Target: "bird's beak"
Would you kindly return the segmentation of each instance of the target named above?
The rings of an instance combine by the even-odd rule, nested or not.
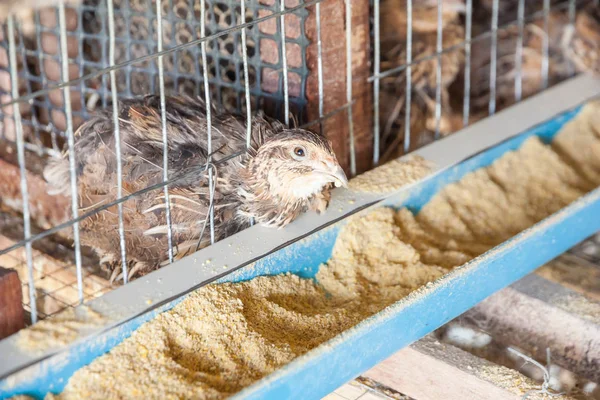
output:
[[[313,169],[314,173],[320,174],[326,176],[328,180],[335,184],[336,187],[348,187],[348,180],[343,170],[336,162],[334,165],[330,164],[324,165],[320,168]]]
[[[338,165],[331,175],[335,178],[335,182],[334,183],[336,187],[347,187],[348,185],[348,180],[342,168]]]

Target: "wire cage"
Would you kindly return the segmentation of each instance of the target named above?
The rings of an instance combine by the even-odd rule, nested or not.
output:
[[[79,242],[77,225],[100,210],[80,210],[76,194],[69,199],[48,195],[41,173],[46,161],[73,147],[75,129],[101,109],[116,110],[121,100],[150,93],[195,95],[228,111],[250,117],[260,110],[282,121],[321,132],[330,139],[341,166],[352,176],[456,131],[582,71],[597,70],[594,36],[599,21],[596,1],[567,1],[429,0],[422,2],[407,0],[279,0],[162,0],[84,0],[81,4],[61,2],[19,18],[8,16],[0,32],[0,148],[2,204],[0,216],[0,266],[17,269],[23,285],[23,303],[33,322],[106,293],[112,286],[95,253]],[[110,205],[122,209],[125,199],[122,180],[117,181],[118,195]],[[61,229],[74,231],[74,244],[56,235]],[[122,254],[124,284],[128,282],[126,254]],[[71,193],[77,192],[76,175],[72,170]],[[155,190],[169,186],[166,168],[163,184]],[[120,222],[119,235],[126,236],[126,227]],[[163,121],[163,137],[166,149],[167,129]],[[176,243],[171,243],[170,262]]]

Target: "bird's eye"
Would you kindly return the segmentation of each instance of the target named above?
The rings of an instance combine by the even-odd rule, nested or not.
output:
[[[294,159],[300,160],[304,159],[306,156],[306,151],[303,147],[299,146],[298,146],[294,148],[293,151],[292,155]]]

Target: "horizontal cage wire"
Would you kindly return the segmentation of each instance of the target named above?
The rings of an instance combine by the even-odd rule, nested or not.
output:
[[[160,95],[160,110],[170,107],[164,96],[190,95],[250,120],[259,110],[287,124],[322,132],[333,141],[334,149],[350,176],[397,157],[447,135],[583,71],[594,70],[593,55],[585,52],[590,38],[580,37],[578,23],[599,22],[595,1],[465,0],[368,0],[370,76],[355,78],[356,39],[353,32],[359,0],[344,0],[344,18],[339,32],[329,27],[334,1],[256,0],[237,2],[226,0],[164,0],[159,4],[146,0],[85,0],[35,11],[30,22],[9,19],[0,33],[0,136],[0,157],[32,174],[13,202],[1,201],[0,266],[17,269],[23,285],[23,303],[33,322],[108,292],[117,281],[135,277],[139,267],[125,249],[135,227],[122,216],[136,206],[135,201],[154,194],[163,200],[151,209],[171,211],[154,221],[168,237],[170,246],[162,265],[198,246],[202,238],[213,243],[222,165],[245,152],[245,148],[226,157],[211,156],[220,150],[209,139],[207,160],[200,173],[208,176],[204,194],[208,211],[195,225],[200,238],[191,244],[182,240],[175,222],[179,211],[196,205],[169,190],[189,178],[189,173],[173,174],[166,112],[160,111],[161,129],[160,182],[140,188],[119,177],[115,197],[84,208],[85,193],[74,200],[56,199],[31,187],[34,180],[44,187],[42,172],[49,160],[60,158],[60,152],[73,146],[75,130],[102,110],[113,110],[126,99],[149,94]],[[88,230],[100,217],[115,222],[116,254],[110,260],[112,271],[99,267],[107,262],[88,245],[72,239],[74,228]],[[597,260],[598,242],[593,239],[574,250]],[[73,154],[68,194],[78,192]],[[331,74],[332,54],[341,47],[341,62]],[[368,141],[360,129],[364,120],[369,123]],[[117,148],[116,163],[123,169],[122,149]],[[356,106],[366,99],[370,103],[367,111]],[[342,86],[342,100],[330,106]],[[215,116],[206,115],[208,126],[214,126]],[[316,58],[311,59],[309,47],[316,45]],[[343,136],[335,132],[343,119]],[[366,141],[371,143],[369,154],[364,151]],[[250,145],[250,128],[244,141]],[[124,133],[115,128],[115,138]],[[19,114],[11,106],[19,103]],[[344,78],[333,81],[333,74]]]

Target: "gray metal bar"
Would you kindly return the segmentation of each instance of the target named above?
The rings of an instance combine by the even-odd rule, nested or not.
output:
[[[110,75],[113,118],[113,126],[115,138],[115,149],[117,165],[117,198],[122,198],[123,194],[122,187],[122,157],[119,118],[118,95],[116,71],[111,69]],[[123,203],[118,203],[118,222],[119,238],[121,254],[121,260],[123,275],[123,280],[126,284],[128,280],[127,258],[123,214]],[[114,7],[113,0],[107,0],[108,18],[109,44],[109,60],[110,66],[115,66],[115,40]]]
[[[524,24],[525,4],[524,0],[519,0],[518,5],[518,35],[515,54],[515,68],[516,72],[514,85],[514,89],[515,101],[518,102],[522,99],[522,66],[523,50],[524,28]]]
[[[576,6],[577,8],[576,1],[577,0],[569,0],[568,12],[569,24],[569,28],[567,29],[575,29],[576,11],[577,13]],[[575,67],[573,62],[568,58],[567,59],[567,64],[569,76],[573,76],[575,73]]]
[[[69,153],[70,176],[71,196],[72,216],[75,220],[78,216],[79,207],[78,204],[77,171],[75,150],[70,87],[66,86],[63,90],[67,130],[66,131]],[[69,64],[67,44],[66,23],[66,19],[64,1],[60,1],[58,9],[60,36],[61,64],[62,68],[62,78],[63,82],[69,82]],[[76,274],[77,278],[78,294],[80,302],[83,303],[84,299],[80,241],[79,232],[79,225],[77,221],[73,225],[73,236],[75,251]]]
[[[250,92],[247,47],[247,40],[246,29],[241,29],[242,48],[242,52],[244,76],[245,97],[246,105],[246,148],[249,149],[251,145],[252,123],[251,98]],[[246,22],[245,9],[245,0],[240,0],[241,10],[241,15],[240,24],[244,24]],[[202,30],[202,31],[204,35],[204,30]]]
[[[471,45],[472,23],[472,0],[467,0],[466,5],[465,39],[465,57],[464,80],[463,109],[463,128],[469,125],[470,104],[471,66]]]
[[[205,94],[205,100],[207,113],[206,117],[207,125],[207,154],[208,152],[207,164],[209,179],[209,212],[210,236],[211,244],[214,244],[215,240],[214,221],[214,208],[213,206],[214,198],[213,169],[211,165],[212,141],[212,123],[210,89],[210,86],[208,78],[208,66],[206,48],[206,43],[205,41],[201,43],[201,53],[203,65],[203,75]],[[201,0],[201,37],[205,37],[205,27],[206,23],[205,10],[205,0]]]
[[[381,59],[380,38],[380,0],[374,0],[374,4],[373,8],[374,12],[374,76],[376,77],[373,83],[373,88],[374,128],[373,165],[378,166],[380,155],[380,111],[379,107],[380,87],[380,79],[377,77],[380,72]]]
[[[437,27],[436,50],[437,55],[436,80],[436,95],[435,114],[436,124],[434,138],[438,139],[440,135],[441,109],[442,81],[442,57],[441,53],[443,49],[443,43],[442,4],[442,0],[437,0]]]
[[[31,229],[28,188],[27,185],[24,137],[20,108],[19,103],[13,104],[13,113],[15,125],[17,145],[17,153],[20,172],[20,183],[23,206],[24,239],[29,239],[31,236]],[[19,98],[18,81],[18,73],[16,53],[15,32],[15,23],[12,13],[7,19],[8,45],[12,98]],[[26,245],[26,257],[28,280],[29,297],[32,323],[37,322],[38,315],[37,310],[32,249],[32,245],[29,241]]]
[[[289,87],[288,76],[287,57],[286,44],[285,21],[285,0],[280,0],[280,8],[281,14],[279,22],[280,22],[281,47],[281,55],[283,71],[282,73],[283,77],[284,107],[284,119],[286,126],[289,126]]]
[[[162,130],[163,152],[163,178],[164,182],[168,182],[168,144],[166,111],[164,72],[163,55],[161,55],[157,58],[158,68],[159,84]],[[165,200],[165,215],[167,226],[168,252],[169,263],[173,263],[173,239],[170,200],[168,185],[163,188]],[[162,5],[162,1],[156,1],[157,35],[157,47],[159,55],[163,50],[163,36]],[[204,4],[202,4],[202,11],[204,11]]]
[[[543,5],[543,25],[544,33],[542,47],[542,62],[541,66],[542,84],[542,89],[546,89],[548,87],[549,65],[549,22],[550,4],[550,0],[544,0]]]
[[[347,71],[346,69],[347,83],[347,103],[352,104],[352,86],[353,82],[352,63],[352,28],[351,24],[352,16],[352,0],[345,0],[345,8],[346,16],[345,20],[346,38],[346,63]],[[353,107],[349,106],[347,111],[348,119],[349,138],[350,146],[350,176],[356,176],[356,157],[354,133],[353,114]]]
[[[154,305],[163,303],[241,265],[250,265],[256,260],[336,221],[368,205],[379,206],[378,201],[391,202],[407,196],[412,189],[410,185],[387,195],[377,195],[355,192],[345,189],[335,189],[328,212],[321,216],[309,212],[282,230],[255,226],[162,268],[87,303],[88,306],[107,317],[107,321],[79,338],[81,342],[124,321],[146,312]],[[436,164],[433,174],[463,161],[467,158],[518,134],[567,110],[600,93],[600,82],[594,78],[586,75],[580,75],[521,102],[452,135],[423,147],[413,152]],[[0,342],[0,377],[11,371],[22,368],[49,355],[58,362],[64,362],[64,353],[60,352],[56,357],[52,356],[56,351],[34,355],[22,351],[17,345],[17,338],[12,336]],[[19,379],[29,379],[31,371],[24,369],[22,374],[11,376],[12,382],[18,383]],[[211,267],[200,268],[202,262],[209,259]],[[252,249],[252,254],[242,251],[232,251],[232,249]],[[155,287],[162,287],[160,292]],[[225,271],[222,266],[229,267]]]
[[[323,54],[322,50],[321,29],[321,25],[320,2],[315,5],[316,9],[316,20],[317,42],[317,63],[318,85],[319,109],[319,118],[322,118],[324,114],[324,94],[323,71]]]
[[[407,0],[406,4],[407,8],[407,31],[406,54],[406,84],[405,97],[406,95],[405,104],[405,123],[404,146],[404,153],[408,153],[410,148],[411,136],[410,138],[411,133],[410,120],[412,96],[412,69],[411,65],[412,61],[412,0]]]
[[[496,88],[497,66],[497,41],[498,37],[497,33],[498,27],[499,0],[493,0],[491,39],[490,71],[489,94],[489,105],[488,110],[490,115],[495,114],[496,108]]]

